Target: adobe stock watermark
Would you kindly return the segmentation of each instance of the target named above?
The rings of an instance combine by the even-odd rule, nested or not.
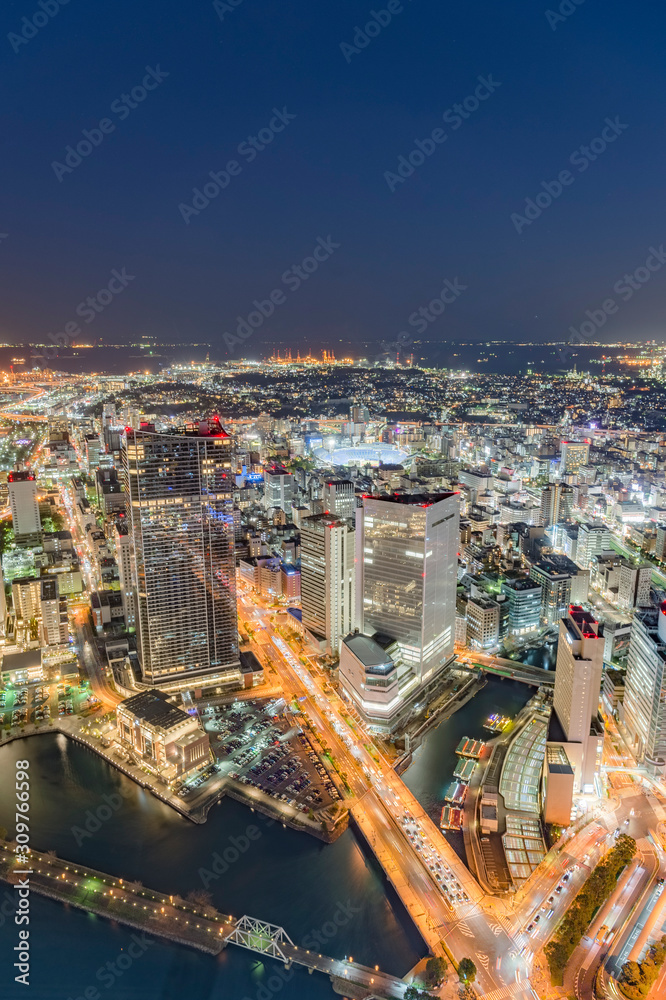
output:
[[[355,26],[352,43],[342,41],[339,46],[343,56],[348,64],[352,62],[352,56],[360,54],[381,31],[389,25],[395,16],[402,13],[405,9],[401,0],[389,0],[385,8],[378,10],[370,10],[368,20],[362,27],[358,25]]]
[[[440,146],[448,140],[449,134],[446,130],[439,127],[432,130],[429,137],[414,140],[414,147],[408,154],[399,154],[395,171],[384,171],[384,179],[392,193],[421,167],[426,159],[432,156]],[[479,76],[477,85],[473,92],[444,112],[442,116],[445,123],[450,126],[450,132],[457,131],[501,85],[501,82],[493,79],[492,74],[484,77]]]
[[[349,899],[346,903],[339,902],[330,920],[326,921],[320,928],[310,930],[303,939],[303,946],[307,949],[321,953],[326,946],[338,933],[341,928],[345,926],[358,914],[362,912],[361,908],[354,906]]]
[[[565,189],[574,183],[576,176],[567,169],[562,169],[554,181],[541,181],[541,190],[532,198],[526,198],[522,214],[513,212],[509,218],[519,235],[526,226],[530,226],[561,196]],[[568,159],[569,164],[577,169],[579,174],[584,173],[630,126],[621,122],[618,115],[613,118],[606,118],[600,135],[594,138],[586,145],[582,145],[572,152]]]
[[[444,313],[448,306],[452,305],[468,287],[460,282],[457,276],[452,282],[449,278],[444,279],[442,288],[436,297],[431,300],[427,305],[423,305],[409,315],[407,322],[417,333],[421,334]],[[389,360],[401,350],[406,350],[413,342],[413,336],[405,331],[401,331],[394,342],[382,341],[381,345],[383,349],[378,360]]]
[[[239,345],[252,336],[254,332],[262,326],[266,319],[272,316],[276,308],[285,304],[288,297],[280,287],[276,287],[262,300],[255,299],[252,303],[254,309],[245,316],[238,315],[235,333],[224,332],[223,339],[230,353]],[[326,238],[318,237],[311,254],[307,256],[298,264],[291,265],[281,276],[281,284],[293,293],[318,270],[322,263],[329,259],[342,244],[335,243],[329,234]]]
[[[103,117],[94,128],[81,130],[83,138],[77,141],[76,146],[69,145],[65,147],[64,162],[52,161],[51,166],[60,184],[66,175],[72,173],[92,152],[94,148],[99,147],[107,136],[116,130],[116,123],[109,117]],[[146,66],[146,73],[140,84],[133,87],[129,93],[124,93],[110,104],[110,112],[117,117],[119,121],[124,121],[147,97],[150,92],[155,90],[170,74],[161,70],[159,64],[154,68]]]
[[[244,834],[237,836],[230,835],[227,846],[213,853],[207,867],[199,867],[198,875],[204,889],[208,889],[212,882],[216,881],[227,873],[232,865],[248,852],[252,844],[262,838],[262,832],[257,825],[251,824],[245,828]],[[271,825],[275,822],[270,819],[266,825]]]
[[[74,825],[69,829],[79,847],[85,839],[90,838],[101,829],[104,823],[110,819],[124,804],[124,799],[132,794],[134,788],[128,787],[126,791],[102,795],[103,802],[94,810],[88,809],[80,825]]]
[[[230,159],[223,170],[209,172],[210,180],[203,184],[203,188],[192,188],[192,204],[180,203],[178,209],[184,222],[189,225],[192,216],[197,216],[224,190],[230,185],[231,178],[242,174],[243,167],[238,160]],[[256,135],[250,135],[238,145],[237,152],[249,165],[260,152],[273,142],[275,136],[284,130],[288,124],[296,118],[295,114],[288,112],[286,106],[281,109],[273,108],[273,116],[265,127],[259,130]]]
[[[21,21],[21,28],[20,33],[9,32],[7,36],[9,42],[14,52],[18,54],[22,47],[35,37],[41,29],[47,25],[59,12],[62,6],[66,6],[71,0],[38,0],[37,5],[39,9],[33,13],[30,17],[24,16]]]
[[[622,303],[627,303],[650,281],[653,275],[661,270],[666,263],[666,247],[662,244],[658,247],[650,247],[645,262],[630,273],[626,273],[614,283],[612,290]],[[609,297],[602,302],[598,308],[584,311],[587,319],[582,322],[579,328],[572,325],[569,329],[570,335],[569,344],[580,344],[589,342],[606,323],[608,319],[619,312],[620,306],[615,298]],[[567,348],[562,348],[560,352],[561,358],[572,352]]]
[[[135,280],[135,276],[128,274],[126,268],[111,270],[111,277],[106,286],[101,289],[93,296],[89,296],[78,304],[75,311],[77,315],[83,319],[86,324],[93,322],[99,314],[105,310],[115,297],[122,293],[131,281]],[[32,351],[32,356],[35,366],[44,366],[56,356],[58,347],[65,347],[70,345],[81,332],[81,326],[74,320],[65,323],[63,329],[57,333],[49,332],[46,337],[52,344],[42,345],[41,352]]]
[[[213,0],[213,7],[218,16],[220,21],[224,21],[226,14],[231,13],[245,1],[243,0]]]
[[[549,9],[545,11],[545,16],[550,26],[553,31],[557,30],[558,25],[566,22],[578,9],[586,0],[562,0],[556,11]]]
[[[126,949],[122,949],[113,961],[108,961],[96,970],[95,979],[105,990],[110,990],[135,962],[145,954],[149,947],[155,944],[154,940],[145,934],[131,933],[131,943]],[[82,994],[75,998],[70,996],[67,1000],[101,1000],[102,994],[95,984],[91,984],[85,988]]]

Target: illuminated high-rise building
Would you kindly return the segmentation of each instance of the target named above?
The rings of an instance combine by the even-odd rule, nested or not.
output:
[[[224,683],[238,676],[239,665],[236,608],[234,529],[232,502],[231,440],[215,417],[176,433],[157,433],[150,424],[138,430],[128,428],[124,434],[122,452],[127,500],[127,523],[131,541],[131,566],[138,637],[138,652],[144,682],[162,687],[181,687],[196,683]]]
[[[666,602],[659,608],[651,608],[637,611],[633,619],[629,649],[622,718],[630,739],[630,746],[637,759],[663,773],[666,766]]]
[[[586,441],[561,441],[561,470],[563,474],[577,474],[581,467],[586,467],[589,460],[590,444]]]
[[[603,665],[604,639],[599,633],[598,621],[579,606],[572,605],[560,622],[553,705],[555,713],[563,731],[567,756],[574,766],[576,791],[592,791],[594,780],[600,769],[602,756],[604,727],[599,712]]]
[[[349,521],[339,518],[332,514],[321,514],[311,517],[304,518],[301,524],[301,588],[302,622],[304,629],[329,653],[338,654],[341,639],[350,632],[354,624],[354,574],[355,562],[354,530]]]
[[[457,562],[459,539],[459,497],[457,493],[435,494],[398,494],[379,497],[365,496],[356,520],[357,627],[368,643],[350,636],[343,641],[341,650],[340,677],[343,690],[369,721],[387,728],[431,685],[454,657]]]
[[[37,497],[37,484],[35,475],[28,471],[13,471],[8,473],[7,480],[9,500],[9,506],[12,517],[12,524],[15,535],[15,540],[20,544],[34,544],[38,542],[41,536],[41,522]]]

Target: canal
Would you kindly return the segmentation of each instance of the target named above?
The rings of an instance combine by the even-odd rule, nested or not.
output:
[[[167,892],[185,894],[205,887],[220,910],[238,916],[244,913],[282,925],[296,943],[310,945],[334,957],[349,956],[402,977],[425,952],[423,943],[377,864],[351,829],[330,846],[283,827],[228,799],[212,809],[207,824],[195,827],[88,750],[58,734],[14,742],[0,749],[3,794],[0,798],[0,824],[12,835],[15,828],[10,779],[17,759],[29,759],[31,780],[30,819],[32,846]],[[114,963],[132,944],[131,933],[120,926],[32,895],[30,937],[34,949],[31,972],[32,995],[50,1000],[75,1000],[86,995],[122,1000],[178,1000],[187,993],[200,1000],[265,1000],[278,993],[285,1000],[331,1000],[335,995],[327,979],[298,969],[275,990],[279,965],[230,947],[216,959],[184,948],[154,942],[122,972]],[[439,818],[443,790],[456,764],[455,747],[463,735],[482,736],[482,722],[492,710],[514,715],[535,689],[492,678],[486,688],[449,720],[438,725],[418,752],[404,778],[435,819]],[[0,956],[5,970],[11,970],[18,928],[0,912]],[[240,856],[220,877],[212,877],[213,856],[230,847]],[[26,995],[23,986],[5,978],[2,996],[11,1000]],[[12,899],[11,890],[0,885],[0,897]]]

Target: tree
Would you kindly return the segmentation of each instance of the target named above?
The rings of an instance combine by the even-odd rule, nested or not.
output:
[[[188,901],[202,907],[209,907],[212,902],[212,894],[201,889],[196,889],[189,892],[187,896]]]
[[[448,968],[448,964],[444,958],[439,956],[429,958],[426,964],[426,971],[425,975],[426,985],[430,987],[437,987],[443,982],[446,976]]]
[[[458,973],[460,982],[467,983],[474,982],[476,978],[477,969],[471,958],[462,958],[459,964]]]

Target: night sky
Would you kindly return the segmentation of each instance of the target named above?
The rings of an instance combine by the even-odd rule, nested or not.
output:
[[[348,348],[357,356],[369,345],[474,339],[565,340],[592,312],[606,339],[663,339],[666,256],[645,261],[666,239],[664,88],[664,9],[654,2],[560,1],[513,0],[457,4],[427,0],[338,0],[326,4],[303,0],[107,0],[42,1],[8,0],[2,6],[2,213],[1,218],[2,340],[39,341],[75,322],[85,340],[126,341],[149,335],[172,342],[209,341],[215,356],[263,357],[277,345]],[[253,316],[255,332],[245,343],[234,338],[238,320],[255,311],[255,298],[271,316]],[[445,289],[443,315],[417,313]],[[76,307],[113,283],[93,311]],[[639,269],[635,288],[617,282]],[[526,215],[526,199],[541,196]]]

